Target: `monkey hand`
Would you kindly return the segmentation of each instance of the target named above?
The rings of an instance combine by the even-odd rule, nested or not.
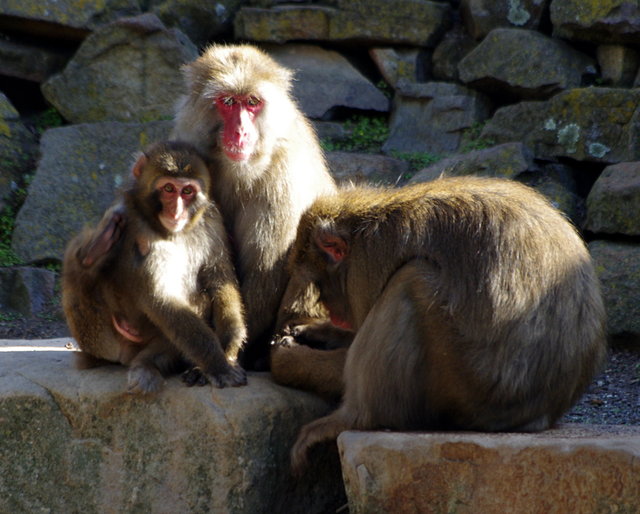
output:
[[[124,212],[124,206],[119,204],[106,212],[94,235],[88,243],[80,248],[77,255],[80,262],[83,267],[91,267],[98,260],[106,256],[114,245],[119,241],[126,224],[126,220]]]

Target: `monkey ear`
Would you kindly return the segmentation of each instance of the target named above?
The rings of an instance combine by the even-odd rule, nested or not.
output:
[[[343,261],[348,254],[349,247],[347,241],[342,237],[334,233],[325,231],[320,231],[316,234],[315,241],[319,249],[329,256],[333,263],[339,263]]]
[[[139,178],[142,173],[142,171],[144,167],[147,163],[148,158],[147,157],[144,153],[140,153],[132,169],[132,173],[135,178]]]

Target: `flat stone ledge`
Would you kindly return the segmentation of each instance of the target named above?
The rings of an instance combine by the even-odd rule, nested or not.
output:
[[[350,513],[436,513],[445,512],[494,514],[516,513],[640,512],[640,426],[567,425],[537,434],[506,433],[495,434],[467,433],[428,433],[344,432],[337,438]]]
[[[247,387],[217,389],[210,386],[187,388],[176,376],[167,380],[164,389],[154,397],[142,398],[126,394],[126,369],[115,365],[86,370],[74,370],[70,339],[28,341],[0,341],[0,512],[154,512],[158,513],[223,512],[231,513],[332,512],[346,503],[336,450],[322,452],[308,476],[295,481],[289,472],[289,451],[301,425],[326,413],[330,407],[314,395],[275,385],[268,373],[250,373]]]

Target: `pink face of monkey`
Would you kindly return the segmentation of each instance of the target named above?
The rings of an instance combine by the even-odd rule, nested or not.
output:
[[[224,125],[222,136],[222,147],[225,154],[231,161],[242,162],[249,160],[253,154],[257,143],[260,137],[256,122],[264,106],[264,101],[256,96],[252,95],[244,95],[222,94],[216,98],[215,102],[218,110],[223,119]]]

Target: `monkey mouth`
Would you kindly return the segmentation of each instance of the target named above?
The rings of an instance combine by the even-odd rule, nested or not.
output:
[[[237,162],[246,161],[251,157],[252,153],[252,149],[245,145],[228,145],[223,145],[223,150],[225,154],[229,159]]]

